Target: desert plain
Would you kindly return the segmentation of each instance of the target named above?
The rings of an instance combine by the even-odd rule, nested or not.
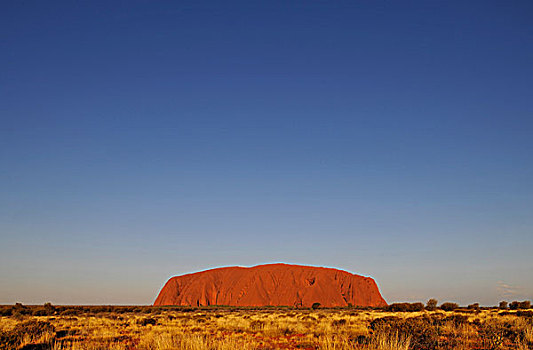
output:
[[[405,303],[378,308],[359,308],[353,307],[323,308],[318,305],[310,308],[282,307],[269,307],[255,308],[210,306],[205,307],[123,306],[58,306],[50,304],[29,306],[20,304],[0,306],[0,349],[67,350],[95,350],[114,349],[119,350],[222,349],[373,349],[377,350],[412,349],[511,349],[525,350],[533,348],[533,313],[528,302],[509,304],[513,309],[495,307],[484,308],[474,304],[467,307],[457,307],[449,303],[434,308],[420,303],[409,304]]]

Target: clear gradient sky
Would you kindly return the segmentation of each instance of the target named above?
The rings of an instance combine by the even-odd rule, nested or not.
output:
[[[335,267],[375,278],[387,302],[439,300],[493,305],[502,300],[533,300],[533,1],[29,1],[1,1],[0,22],[0,303],[113,304],[150,304],[170,276],[226,265],[251,266],[271,261]]]

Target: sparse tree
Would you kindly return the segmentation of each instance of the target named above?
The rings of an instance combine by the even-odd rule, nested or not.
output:
[[[320,308],[321,304],[317,302],[316,302],[312,304],[311,308],[315,310],[316,309]]]
[[[420,302],[416,302],[411,304],[411,311],[417,312],[415,311],[420,311],[424,310],[424,304]]]
[[[437,306],[438,302],[436,299],[431,298],[431,299],[428,300],[426,305],[426,309],[430,311],[435,310]]]
[[[405,312],[410,311],[410,304],[408,303],[394,303],[389,305],[385,308],[387,311],[396,312]]]
[[[501,301],[499,304],[499,308],[502,309],[507,309],[508,307],[508,302],[506,301]]]
[[[468,305],[468,309],[472,310],[476,310],[476,311],[480,309],[479,303],[475,303]]]
[[[447,311],[452,311],[460,307],[459,306],[457,303],[448,302],[444,302],[440,307],[442,310]]]
[[[519,303],[519,308],[522,309],[527,309],[531,308],[531,302],[527,300],[525,301],[523,301]]]

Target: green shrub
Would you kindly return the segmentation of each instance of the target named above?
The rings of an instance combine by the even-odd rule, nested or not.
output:
[[[524,309],[528,309],[531,308],[531,302],[526,300],[527,301],[517,302],[519,301],[514,301],[509,304],[509,308],[512,310]]]
[[[421,303],[394,303],[385,307],[385,310],[393,312],[412,312],[421,311],[424,309],[424,305]]]
[[[479,310],[480,308],[479,303],[475,303],[468,305],[468,307],[467,308],[471,310]]]
[[[453,311],[458,308],[459,308],[459,305],[456,303],[448,302],[444,302],[440,307],[442,310],[447,311]]]
[[[316,309],[320,308],[321,304],[318,302],[314,302],[316,303],[313,303],[311,307],[312,309]]]
[[[527,309],[531,308],[531,302],[529,301],[523,301],[519,303],[519,308],[522,309]]]
[[[420,311],[424,310],[424,304],[420,302],[415,302],[417,303],[411,303],[411,310],[409,311],[417,312],[415,311]]]

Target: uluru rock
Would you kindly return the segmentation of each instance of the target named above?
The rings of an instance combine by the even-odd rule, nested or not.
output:
[[[268,264],[251,267],[225,267],[173,277],[165,284],[154,303],[155,306],[166,305],[199,306],[219,305],[238,306],[286,306],[309,307],[316,303],[320,303],[322,307],[357,306],[363,306],[378,307],[387,305],[381,295],[375,282],[372,278],[357,275],[341,270],[330,268],[282,264]]]

